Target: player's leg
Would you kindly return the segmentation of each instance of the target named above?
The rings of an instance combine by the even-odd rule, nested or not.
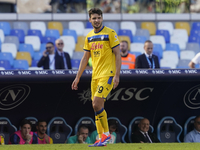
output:
[[[101,140],[97,146],[102,146],[106,144],[111,137],[109,131],[108,123],[107,118],[107,114],[104,108],[104,105],[105,99],[112,89],[113,86],[112,77],[104,77],[106,78],[101,78],[99,82],[98,81],[98,86],[96,91],[94,95],[93,104],[93,108],[97,116],[100,121],[104,131],[104,135],[103,133],[102,136]]]

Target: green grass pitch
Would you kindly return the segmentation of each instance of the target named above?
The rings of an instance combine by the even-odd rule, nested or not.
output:
[[[121,144],[109,144],[105,147],[88,147],[88,145],[86,144],[55,144],[31,145],[4,145],[0,146],[0,150],[87,150],[89,149],[94,150],[98,150],[102,149],[107,150],[199,150],[200,148],[200,143],[158,143],[160,144],[156,143],[137,143],[133,144],[133,143],[124,144],[120,143]]]

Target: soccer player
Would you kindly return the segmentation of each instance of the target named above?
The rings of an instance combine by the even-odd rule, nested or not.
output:
[[[36,127],[37,131],[36,133],[38,138],[38,144],[53,144],[53,141],[51,137],[50,137],[46,134],[47,126],[47,122],[43,120],[39,120],[37,123]]]
[[[84,50],[85,50],[84,55],[81,61],[77,75],[72,84],[72,90],[77,90],[79,81],[82,74],[87,65],[90,55],[92,59],[92,66],[93,70],[91,84],[91,94],[92,104],[95,114],[95,121],[97,129],[100,139],[90,146],[105,146],[106,144],[111,138],[109,131],[107,119],[107,114],[104,108],[104,103],[107,96],[113,88],[114,90],[118,86],[121,66],[121,57],[120,53],[118,36],[114,30],[102,25],[103,20],[102,11],[97,8],[93,8],[89,10],[89,20],[93,27],[93,31],[89,32],[85,39]]]

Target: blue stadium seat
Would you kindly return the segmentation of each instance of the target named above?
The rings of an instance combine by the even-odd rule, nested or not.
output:
[[[42,42],[42,43],[46,43],[45,44],[49,42],[51,42],[55,45],[56,38],[54,37],[48,37],[50,36],[46,37],[47,36],[43,37]]]
[[[130,39],[131,43],[133,43],[133,35],[131,30],[125,29],[119,29],[118,34],[120,36],[128,36]]]
[[[193,22],[192,26],[192,30],[200,30],[200,22]]]
[[[34,50],[32,44],[20,44],[19,47],[19,52],[29,52],[31,55],[32,58],[34,54]]]
[[[189,36],[188,43],[196,43],[200,44],[200,37],[196,35],[194,36]]]
[[[103,25],[104,25],[114,30],[115,30],[115,31],[117,34],[120,28],[119,23],[114,21],[104,21]]]
[[[194,29],[190,31],[190,36],[199,36],[200,38],[200,29],[196,30]]]
[[[8,60],[9,61],[11,66],[13,66],[14,60],[12,53],[6,52],[1,52],[0,55],[0,60]]]
[[[89,129],[89,136],[95,129],[96,131],[96,126],[93,119],[89,117],[83,117],[79,119],[75,126],[74,130],[74,134],[76,135],[78,131],[79,126],[84,125],[88,127]]]
[[[13,36],[17,36],[19,40],[20,43],[24,43],[24,41],[25,35],[24,30],[20,29],[13,29],[10,31],[10,35]]]
[[[160,61],[161,57],[159,52],[157,51],[153,51],[153,54],[157,56],[160,63]]]
[[[168,30],[156,30],[156,35],[160,35],[164,36],[166,44],[167,43],[171,42],[170,41],[170,34]]]
[[[143,53],[139,52],[136,52],[130,51],[128,52],[135,55],[135,58]]]
[[[168,43],[167,42],[165,51],[176,51],[178,54],[179,59],[180,57],[180,49],[178,44]]]
[[[48,37],[55,37],[57,39],[61,38],[60,37],[59,31],[55,29],[47,29],[45,33],[45,36]]]
[[[66,141],[70,136],[72,132],[72,130],[71,126],[68,125],[64,119],[65,118],[59,117],[55,117],[53,118],[52,118],[48,124],[47,129],[47,134],[52,138],[54,143],[65,143]]]
[[[132,141],[131,137],[133,133],[137,130],[139,122],[141,122],[139,121],[145,117],[137,116],[139,117],[134,117],[129,124],[128,131],[128,138],[131,144],[132,142]],[[149,132],[151,132],[151,134],[154,130],[153,126],[150,125]]]
[[[27,60],[14,60],[14,63],[13,68],[15,69],[24,70],[28,70],[29,67],[28,62]]]
[[[39,53],[40,52],[44,52],[42,51],[46,50],[46,43],[42,43],[40,47]]]
[[[86,21],[86,27],[84,28],[93,28],[92,24],[88,21],[87,23]]]
[[[11,65],[9,60],[0,60],[0,67],[6,68],[5,69],[5,70],[9,70],[12,69]],[[13,62],[13,64],[14,64],[14,63]]]
[[[5,144],[8,144],[9,142],[9,138],[13,133],[17,131],[17,128],[13,125],[11,123],[9,119],[5,117],[0,117],[0,135],[2,135],[3,136],[5,141],[4,140]]]
[[[34,60],[33,58],[32,62],[31,67],[37,67],[37,64],[39,60]]]
[[[194,120],[196,117],[197,116],[193,116],[189,117],[186,121],[184,125],[184,136],[185,138],[186,134],[193,130],[194,130]]]
[[[163,56],[163,49],[161,44],[153,44],[153,52],[158,52],[160,56],[161,59]]]
[[[195,52],[195,54],[199,53],[200,51],[200,45],[197,43],[186,43],[186,50],[191,50]]]
[[[34,35],[39,37],[40,38],[40,42],[41,42],[43,37],[41,31],[42,30],[38,30],[30,29],[28,31],[28,35]]]
[[[11,27],[9,22],[0,22],[0,29],[2,29],[3,30],[5,35],[8,36],[6,35],[10,35]]]
[[[147,40],[145,36],[133,36],[133,42],[136,43],[145,43],[146,39]]]
[[[36,127],[38,120],[37,118],[33,117],[26,117],[25,119],[29,120],[31,123],[32,124],[31,131],[36,132],[37,131]]]
[[[148,41],[150,37],[150,35],[149,30],[145,29],[137,29],[136,32],[135,36],[145,36]]]
[[[26,36],[27,34],[27,32],[29,28],[29,26],[27,22],[25,22],[15,21],[17,22],[13,22],[13,29],[22,29],[24,32]]]
[[[73,69],[78,69],[80,64],[80,61],[82,60],[78,59],[71,59],[72,70]]]
[[[110,117],[109,116],[108,121],[111,119],[116,120],[117,124],[117,128],[116,133],[117,134],[116,143],[123,142],[121,143],[126,143],[125,138],[125,137],[127,133],[127,127],[122,124],[118,118],[114,117]]]
[[[64,29],[63,32],[63,36],[66,35],[70,35],[74,37],[76,44],[77,42],[77,36],[78,38],[76,31],[71,29]]]
[[[159,121],[157,128],[157,135],[158,139],[162,142],[160,143],[170,143],[179,142],[180,144],[180,140],[179,138],[182,131],[182,127],[178,124],[174,118],[170,116],[167,116],[163,118]]]
[[[43,52],[37,51],[39,52],[34,52],[33,59],[34,60],[40,60],[43,55]]]

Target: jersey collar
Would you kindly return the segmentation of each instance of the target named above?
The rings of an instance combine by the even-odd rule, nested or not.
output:
[[[103,25],[102,27],[98,32],[94,32],[94,33],[98,33],[102,31],[104,27]]]

